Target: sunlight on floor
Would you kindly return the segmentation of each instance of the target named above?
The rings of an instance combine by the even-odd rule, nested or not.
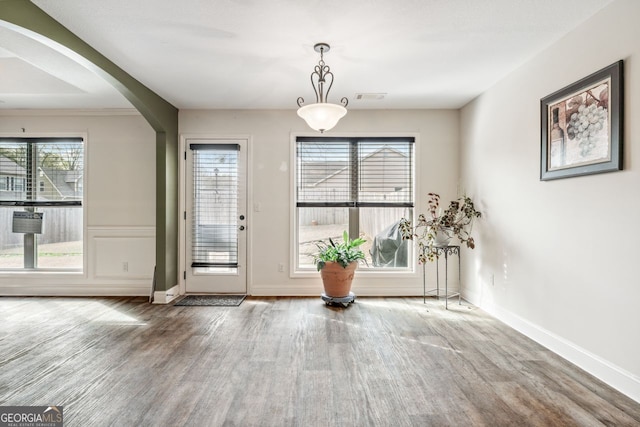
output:
[[[34,305],[29,304],[28,308],[30,312],[29,315],[36,315],[41,311],[55,312],[58,320],[62,322],[78,317],[83,318],[87,322],[113,324],[121,325],[142,326],[147,324],[112,307],[108,304],[88,298],[63,298],[54,297],[45,299],[37,299],[40,304]]]
[[[90,304],[95,304],[95,310],[98,311],[98,310],[103,311],[98,317],[91,320],[93,322],[107,323],[116,324],[125,324],[133,326],[144,326],[148,323],[142,322],[135,318],[122,313],[117,310],[107,306],[101,303],[95,302],[90,302]]]
[[[325,321],[335,322],[347,325],[350,328],[366,330],[376,330],[378,327],[370,327],[362,323],[362,319],[359,318],[352,322],[348,322],[343,318],[340,319],[336,318],[327,318],[325,315],[311,314],[314,318],[327,322]],[[402,336],[398,335],[397,338],[407,342],[411,342],[449,352],[460,354],[463,352],[458,350],[431,342],[426,341],[429,337],[424,337],[420,339]],[[395,306],[400,309],[405,310],[407,305],[398,301],[389,300],[383,301],[366,300],[366,302],[359,304],[364,304],[381,307],[388,308]],[[335,309],[339,311],[343,309]]]

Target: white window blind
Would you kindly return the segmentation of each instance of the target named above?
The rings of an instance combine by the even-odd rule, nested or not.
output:
[[[298,168],[297,197],[298,207],[302,204],[308,204],[316,206],[353,206],[352,174],[350,169],[351,147],[348,141],[321,141],[313,140],[299,141],[297,146]]]
[[[238,231],[237,227],[238,209],[238,189],[239,183],[238,168],[239,152],[240,146],[236,144],[190,144],[190,148],[193,152],[193,201],[192,224],[192,267],[227,268],[233,268],[238,266]]]
[[[297,142],[297,198],[296,202],[298,207],[413,207],[413,154],[414,142],[413,138],[371,138],[363,139],[298,137]]]
[[[413,207],[413,184],[412,180],[413,142],[379,141],[359,141],[358,146],[358,195],[357,206],[363,207],[390,206]]]

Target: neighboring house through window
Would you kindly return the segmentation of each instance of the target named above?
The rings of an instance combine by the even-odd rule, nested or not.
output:
[[[0,270],[31,269],[81,270],[83,266],[83,202],[82,179],[84,172],[84,144],[82,138],[14,138],[0,137],[0,225]],[[31,217],[42,220],[42,231],[38,228],[30,229]]]
[[[349,138],[319,137],[296,137],[295,196],[296,251],[295,258],[296,271],[313,269],[313,255],[317,250],[316,243],[330,239],[340,239],[344,230],[348,231],[351,238],[359,236],[368,240],[362,248],[366,255],[367,264],[362,268],[410,270],[410,245],[401,239],[398,223],[402,217],[410,218],[414,205],[414,137],[391,137]]]

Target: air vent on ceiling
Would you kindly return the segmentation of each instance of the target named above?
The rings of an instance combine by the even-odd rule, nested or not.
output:
[[[387,94],[385,93],[356,93],[355,95],[355,99],[358,100],[381,100],[385,98]]]

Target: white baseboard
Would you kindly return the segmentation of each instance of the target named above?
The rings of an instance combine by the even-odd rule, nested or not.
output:
[[[553,333],[503,308],[491,303],[481,301],[477,294],[470,292],[463,292],[463,297],[473,304],[477,306],[514,329],[540,344],[626,395],[635,401],[640,402],[640,378],[629,372]]]
[[[251,285],[249,293],[253,296],[289,296],[293,297],[298,296],[304,297],[309,296],[319,296],[323,291],[322,283],[316,284],[301,283],[297,286],[254,284]],[[370,296],[374,297],[381,296],[396,297],[413,296],[423,296],[421,287],[418,292],[416,286],[395,286],[391,288],[388,286],[358,286],[354,285],[351,290],[358,296]]]
[[[165,291],[154,291],[153,304],[168,304],[180,296],[179,289],[179,285],[175,285],[175,286]]]
[[[136,285],[114,285],[110,284],[106,285],[98,285],[93,284],[84,286],[70,285],[54,285],[50,286],[36,285],[22,285],[18,286],[0,285],[0,296],[70,296],[75,297],[108,296],[149,296],[148,284],[144,286]]]

